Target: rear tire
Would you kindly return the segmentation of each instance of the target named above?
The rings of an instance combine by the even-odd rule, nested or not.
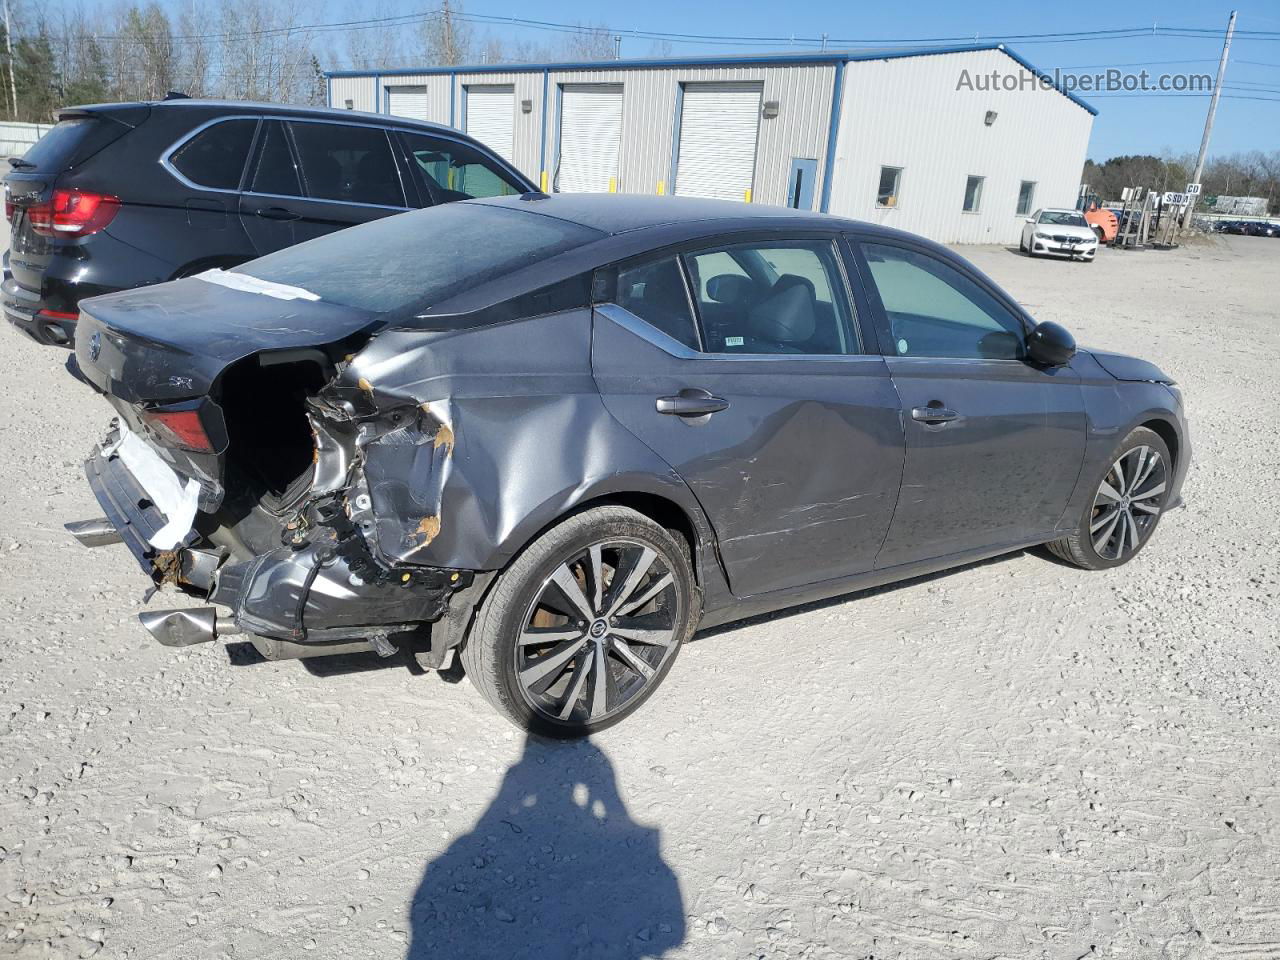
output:
[[[531,732],[563,739],[588,736],[628,717],[650,697],[669,671],[683,642],[693,633],[699,614],[688,544],[637,511],[617,506],[602,506],[571,516],[531,543],[499,577],[483,603],[461,657],[467,675],[486,700],[510,721]]]
[[[1146,544],[1154,532],[1168,500],[1173,464],[1167,443],[1150,428],[1140,427],[1132,431],[1114,450],[1101,477],[1096,478],[1091,496],[1074,532],[1063,538],[1047,544],[1048,549],[1060,559],[1084,569],[1097,570],[1119,566],[1131,560]]]

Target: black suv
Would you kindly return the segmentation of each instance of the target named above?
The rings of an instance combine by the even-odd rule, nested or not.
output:
[[[184,99],[157,102],[96,105],[61,110],[56,126],[21,158],[12,158],[5,180],[6,215],[11,228],[11,249],[4,260],[3,305],[6,317],[41,343],[71,346],[80,299],[233,265],[330,232],[409,209],[464,199],[530,192],[537,188],[510,165],[478,142],[449,128],[397,117],[340,110]]]

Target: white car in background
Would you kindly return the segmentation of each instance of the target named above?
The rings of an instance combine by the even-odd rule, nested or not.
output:
[[[1033,257],[1040,254],[1060,255],[1092,261],[1097,251],[1098,237],[1078,210],[1063,208],[1045,208],[1028,217],[1022,231],[1019,249]]]

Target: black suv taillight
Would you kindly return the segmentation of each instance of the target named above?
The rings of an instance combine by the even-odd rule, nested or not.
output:
[[[32,228],[36,233],[47,236],[85,236],[98,232],[110,223],[121,206],[120,200],[114,196],[73,189],[55,189],[50,200],[27,208],[27,216]],[[7,213],[10,205],[6,203]]]

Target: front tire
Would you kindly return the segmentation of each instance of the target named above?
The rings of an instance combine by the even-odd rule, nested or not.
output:
[[[1047,544],[1049,550],[1063,560],[1085,569],[1094,570],[1116,567],[1128,562],[1145,546],[1154,532],[1168,499],[1173,466],[1167,443],[1150,428],[1140,427],[1132,431],[1119,445],[1108,460],[1109,465],[1094,487],[1095,491],[1085,508],[1075,531],[1066,537]]]
[[[466,673],[483,696],[508,720],[532,732],[561,739],[587,736],[621,721],[645,703],[668,673],[683,642],[691,635],[699,617],[689,547],[678,537],[636,511],[618,505],[588,509],[565,520],[531,543],[497,580],[482,605],[461,657]]]

